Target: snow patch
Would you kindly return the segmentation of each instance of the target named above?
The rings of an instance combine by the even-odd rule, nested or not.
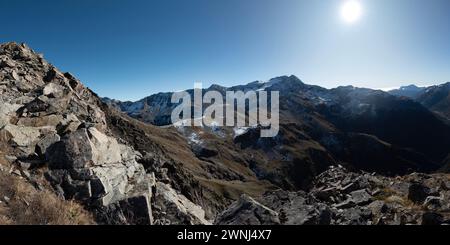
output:
[[[203,143],[198,134],[197,134],[193,132],[188,138],[189,142],[195,144],[199,145]]]
[[[234,134],[234,138],[235,138],[248,132],[249,130],[257,127],[257,125],[253,126],[247,127],[235,127],[233,128]]]

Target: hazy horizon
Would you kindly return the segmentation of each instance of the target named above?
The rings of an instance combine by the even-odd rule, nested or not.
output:
[[[325,1],[303,0],[256,0],[240,1],[236,0],[220,1],[195,0],[187,1],[173,0],[135,1],[103,0],[59,1],[53,0],[37,1],[27,0],[15,1],[9,0],[2,8],[1,22],[9,24],[3,26],[0,42],[14,41],[27,43],[30,47],[43,54],[47,60],[62,70],[73,73],[85,84],[101,96],[117,99],[134,101],[159,92],[177,91],[191,88],[195,82],[203,82],[205,87],[215,84],[230,86],[292,74],[300,78],[303,82],[328,88],[350,85],[375,89],[397,88],[411,83],[420,86],[440,84],[450,81],[450,27],[448,29],[450,4],[449,0],[396,0],[333,0]],[[343,13],[343,6],[350,1],[356,1],[361,9]]]

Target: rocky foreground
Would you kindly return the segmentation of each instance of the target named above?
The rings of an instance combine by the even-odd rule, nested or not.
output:
[[[367,173],[350,173],[341,166],[333,167],[316,177],[313,188],[308,192],[301,191],[297,192],[289,192],[281,190],[266,193],[261,197],[256,199],[243,195],[240,200],[233,204],[216,219],[216,224],[234,225],[239,224],[251,224],[272,225],[276,224],[299,225],[433,225],[450,224],[450,175],[440,174],[433,175],[415,174],[394,178],[389,178]]]
[[[168,128],[163,129],[141,123],[122,114],[104,104],[99,97],[68,72],[64,74],[24,44],[9,43],[0,45],[0,224],[152,224],[163,225],[172,224],[195,225],[222,224],[335,224],[449,224],[450,176],[443,174],[428,175],[416,174],[393,178],[360,172],[348,172],[342,167],[334,167],[312,178],[309,174],[303,191],[282,190],[275,184],[284,182],[286,176],[274,175],[278,181],[269,182],[258,178],[255,163],[249,166],[241,159],[239,154],[215,151],[213,155],[221,158],[214,162],[191,147],[184,137],[175,130]],[[325,158],[315,157],[320,162]],[[292,161],[298,165],[304,162]]]

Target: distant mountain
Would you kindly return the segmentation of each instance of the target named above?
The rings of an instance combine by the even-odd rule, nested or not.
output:
[[[429,87],[422,93],[418,96],[416,100],[423,105],[434,112],[443,117],[450,120],[450,82],[441,85],[433,86]]]
[[[390,94],[398,96],[403,96],[415,99],[419,96],[424,92],[426,88],[424,87],[419,87],[415,85],[409,85],[407,86],[403,86],[398,89],[396,89],[388,91]]]
[[[450,121],[450,82],[444,84],[427,87],[418,87],[414,85],[403,87],[397,90],[392,90],[388,93],[398,96],[404,96],[412,99],[420,103],[424,106],[430,110],[434,112],[440,117]]]
[[[204,145],[217,145],[215,151],[222,152],[227,148],[241,147],[237,151],[251,151],[260,156],[260,160],[250,159],[246,160],[260,176],[287,188],[302,188],[308,185],[308,179],[316,173],[338,162],[350,165],[354,168],[389,174],[402,174],[411,171],[430,171],[438,168],[449,152],[450,130],[448,126],[420,104],[405,98],[399,98],[383,91],[348,86],[329,89],[305,84],[295,76],[283,76],[264,82],[257,81],[244,85],[225,88],[215,84],[204,91],[217,89],[221,92],[239,90],[254,90],[280,91],[280,108],[281,128],[279,136],[274,139],[260,139],[256,129],[248,129],[236,137],[236,130],[200,128],[195,133],[196,141],[202,141]],[[145,122],[161,126],[170,125],[170,114],[175,105],[170,103],[170,93],[153,95],[134,103],[105,101],[117,108],[124,108],[123,111],[129,115]],[[190,140],[193,136],[193,131],[184,129],[183,134]],[[270,162],[267,166],[251,163],[255,161]],[[226,144],[218,144],[212,142],[228,142],[227,137],[231,137],[232,141]]]

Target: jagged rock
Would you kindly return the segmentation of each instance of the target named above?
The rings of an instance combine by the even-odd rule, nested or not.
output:
[[[359,208],[349,208],[344,210],[336,216],[338,216],[338,224],[343,225],[366,225],[370,224],[372,216],[372,214],[370,210],[366,209],[362,210]]]
[[[332,202],[334,197],[334,196],[338,195],[339,191],[336,187],[331,187],[329,188],[321,189],[314,192],[314,196],[320,200],[328,202]]]
[[[84,129],[86,128],[82,128],[63,137],[61,141],[55,144],[49,152],[49,162],[51,168],[71,168],[78,169],[93,166],[102,166],[100,165],[119,163],[123,161],[122,156],[126,157],[126,160],[133,160],[130,155],[134,156],[130,149],[128,147],[118,144],[117,140],[114,139],[105,135],[94,128]]]
[[[2,130],[8,132],[12,137],[11,141],[17,146],[22,147],[29,147],[34,145],[38,140],[41,134],[39,129],[38,128],[30,127],[23,127],[9,124],[5,126]]]
[[[47,174],[47,178],[55,185],[55,189],[62,190],[64,196],[68,199],[75,199],[84,201],[92,205],[101,207],[118,206],[109,210],[120,210],[125,217],[130,217],[138,223],[151,223],[151,208],[142,209],[146,199],[151,199],[151,177],[147,175],[143,166],[136,162],[137,154],[131,148],[120,144],[114,139],[93,128],[82,128],[65,136],[58,142],[51,147],[46,152],[51,170]],[[106,216],[111,215],[110,211],[102,213]],[[125,219],[128,223],[132,221]]]
[[[35,146],[43,132],[42,133],[43,128],[27,127],[18,126],[10,124],[6,124],[0,131],[0,142],[7,143],[12,147],[17,150],[15,155],[18,157],[27,157],[31,155],[35,154]]]
[[[92,145],[92,163],[95,165],[101,165],[108,164],[117,163],[122,161],[122,156],[126,156],[127,160],[132,160],[129,155],[135,156],[127,150],[132,150],[124,146],[122,148],[119,144],[116,139],[107,136],[100,132],[96,128],[92,127],[87,130],[89,137],[89,141]]]
[[[132,224],[137,225],[153,225],[153,221],[150,198],[152,198],[147,194],[137,196],[131,197],[105,207],[98,208],[96,213],[97,219],[100,223],[114,225],[128,225]]]
[[[344,201],[333,205],[334,208],[339,209],[346,209],[351,208],[356,206],[356,204],[354,203],[352,199],[348,199]]]
[[[83,170],[87,171],[101,182],[105,196],[103,198],[103,205],[107,205],[112,202],[119,200],[130,190],[128,179],[133,179],[137,182],[144,180],[147,177],[145,171],[141,165],[136,162],[137,155],[129,148],[123,145],[119,145],[116,140],[105,135],[94,128],[85,129],[83,128],[67,135],[59,142],[53,145],[47,152],[51,169],[72,170],[76,173],[85,173]]]
[[[324,204],[320,203],[312,196],[304,192],[290,192],[280,190],[272,192],[265,193],[262,199],[263,204],[277,212],[278,212],[280,221],[282,224],[293,225],[329,225],[331,222],[332,211]]]
[[[51,133],[46,135],[42,138],[39,141],[36,145],[36,152],[39,156],[44,157],[47,151],[47,149],[57,142],[61,141],[60,140],[60,136],[58,134],[54,133]]]
[[[5,68],[5,67],[9,68],[13,68],[15,65],[14,61],[7,59],[4,59],[0,60],[0,68]]]
[[[430,209],[437,209],[441,207],[442,206],[442,202],[444,202],[444,199],[441,197],[432,196],[428,196],[425,200],[423,205],[426,207]]]
[[[280,220],[277,212],[259,203],[252,198],[246,195],[242,195],[238,201],[231,205],[228,209],[221,213],[217,219],[216,218],[215,224],[222,225],[273,225],[280,224]]]
[[[101,101],[95,94],[85,87],[74,77],[68,73],[63,74],[26,46],[13,43],[0,45],[0,139],[1,151],[8,151],[16,158],[11,162],[10,172],[32,180],[43,171],[34,169],[43,165],[48,161],[48,170],[45,175],[59,196],[66,199],[75,199],[80,201],[99,218],[110,213],[102,211],[111,209],[118,210],[123,214],[124,219],[108,220],[108,224],[117,223],[121,220],[126,224],[151,224],[151,188],[155,184],[154,175],[148,174],[142,165],[137,162],[141,155],[123,142],[119,144],[117,139],[111,136],[106,124],[106,120]]]
[[[49,161],[49,167],[52,169],[80,169],[85,168],[88,163],[93,159],[93,147],[88,135],[86,129],[81,129],[77,131],[67,135],[63,137],[61,141],[53,145],[47,154]]]
[[[153,207],[154,207],[155,223],[158,224],[165,224],[169,223],[172,225],[208,225],[212,223],[205,219],[205,211],[199,206],[193,203],[184,196],[178,193],[167,184],[157,182]]]
[[[62,86],[54,83],[50,83],[46,85],[43,90],[43,95],[54,98],[61,97],[64,93],[65,88]]]
[[[16,112],[22,105],[18,104],[11,104],[0,100],[0,128],[4,127],[5,125],[10,123],[10,116]]]
[[[333,167],[320,175],[313,181],[314,185],[309,192],[301,192],[277,191],[264,194],[259,202],[279,214],[280,224],[287,224],[303,225],[318,224],[353,225],[395,225],[418,224],[432,224],[445,223],[448,218],[445,210],[449,207],[448,197],[450,193],[442,183],[448,181],[448,177],[444,175],[421,175],[413,174],[402,177],[390,178],[364,173],[352,173],[341,167]],[[425,198],[424,204],[420,203],[411,206],[406,198],[413,196],[417,189],[421,190],[429,196]],[[421,205],[427,213],[417,209],[416,205]],[[416,183],[416,187],[410,188],[410,182]],[[364,189],[348,191],[360,186]]]
[[[21,92],[27,93],[33,90],[34,87],[28,82],[23,80],[22,79],[18,77],[17,73],[13,72],[12,75],[16,81],[14,82],[17,89]]]
[[[350,193],[352,202],[353,202],[357,205],[361,205],[359,206],[365,205],[371,202],[372,196],[369,194],[368,194],[366,190],[359,190]]]
[[[69,115],[65,115],[62,121],[57,125],[57,129],[58,133],[62,135],[70,133],[76,131],[82,123],[81,122],[77,117],[76,115],[72,114],[67,114]]]
[[[372,212],[375,216],[380,216],[388,211],[388,207],[384,201],[378,200],[373,202],[367,206]]]

